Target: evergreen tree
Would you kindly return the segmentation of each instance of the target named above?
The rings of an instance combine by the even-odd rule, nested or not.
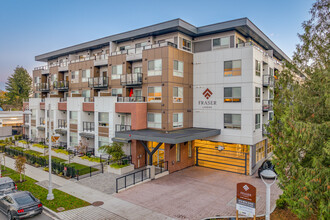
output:
[[[275,116],[269,127],[270,135],[270,143],[276,146],[274,153],[275,154],[274,161],[279,179],[279,184],[283,191],[281,198],[285,200],[292,212],[302,219],[306,219],[315,214],[320,219],[330,219],[330,187],[329,183],[330,171],[330,143],[329,139],[330,131],[329,127],[330,111],[329,80],[329,42],[330,38],[329,33],[329,23],[330,19],[329,8],[329,1],[325,0],[318,0],[313,5],[311,12],[311,19],[303,23],[304,34],[299,35],[301,42],[297,47],[293,60],[294,65],[288,63],[285,69],[278,76],[275,91],[274,110]],[[304,80],[300,81],[298,76],[303,76]]]
[[[21,108],[23,104],[23,100],[27,98],[28,98],[31,93],[32,89],[32,80],[26,69],[23,68],[18,66],[14,71],[14,73],[9,77],[7,82],[6,85],[6,90],[8,91],[6,95],[7,97],[7,104],[15,106],[17,108]]]

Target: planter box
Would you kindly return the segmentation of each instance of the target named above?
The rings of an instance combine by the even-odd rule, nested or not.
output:
[[[132,163],[131,165],[121,168],[116,169],[109,166],[111,165],[108,165],[107,167],[108,173],[113,173],[119,175],[120,175],[130,172],[134,170],[134,166]]]

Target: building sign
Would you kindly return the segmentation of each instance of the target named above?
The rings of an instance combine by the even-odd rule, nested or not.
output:
[[[246,216],[251,217],[255,216],[256,202],[256,189],[253,185],[246,183],[238,183],[237,186],[236,208],[236,209],[238,212],[238,214]]]
[[[213,92],[209,89],[208,88],[203,92],[204,100],[200,100],[198,101],[198,105],[202,107],[203,108],[211,108],[216,105],[216,101],[209,100],[213,94]]]

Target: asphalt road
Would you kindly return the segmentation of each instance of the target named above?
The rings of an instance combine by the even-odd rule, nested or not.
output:
[[[28,220],[51,220],[53,219],[49,217],[43,213],[39,215],[31,218],[26,219]],[[0,220],[7,220],[7,216],[5,215],[1,212],[0,213]]]

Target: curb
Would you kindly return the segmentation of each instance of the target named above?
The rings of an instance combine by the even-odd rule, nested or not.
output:
[[[45,206],[43,206],[43,211],[44,209],[45,214],[51,217],[56,220],[60,220],[60,219],[57,214],[57,213],[53,211]]]

